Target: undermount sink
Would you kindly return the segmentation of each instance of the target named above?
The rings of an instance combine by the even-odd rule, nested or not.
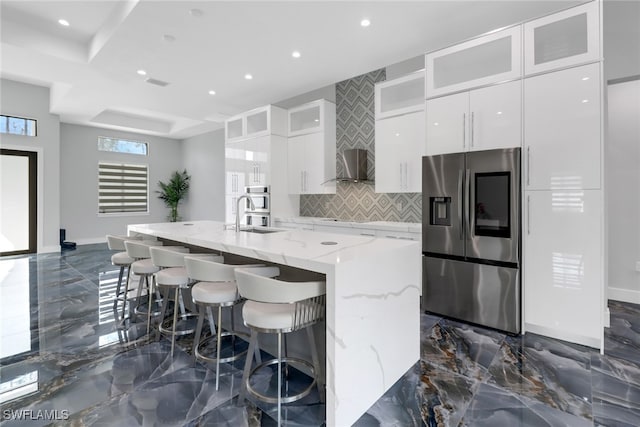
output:
[[[245,232],[261,234],[267,234],[280,232],[285,230],[278,230],[263,228],[256,227],[252,228],[240,229],[241,232]]]

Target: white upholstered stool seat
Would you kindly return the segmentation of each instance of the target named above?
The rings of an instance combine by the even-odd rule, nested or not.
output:
[[[323,377],[315,343],[315,339],[312,326],[324,318],[326,281],[289,282],[273,279],[281,274],[278,267],[261,267],[259,268],[240,268],[235,271],[236,281],[240,295],[247,300],[243,308],[243,318],[245,325],[251,329],[251,335],[238,402],[243,403],[247,392],[256,398],[268,403],[277,403],[278,426],[282,424],[281,405],[299,400],[306,396],[317,386],[320,400],[324,400]],[[313,363],[297,358],[286,356],[286,341],[283,355],[283,334],[306,328]],[[257,366],[252,369],[252,359],[250,355],[257,353],[258,333],[277,333],[277,354],[275,358],[261,363],[259,359]],[[277,388],[276,395],[259,392],[251,383],[252,376],[263,368],[277,363]],[[283,364],[292,366],[302,371],[311,371],[312,380],[307,387],[299,391],[292,391],[288,384],[283,387]]]
[[[151,275],[161,270],[157,266],[156,267],[150,259],[143,259],[134,261],[131,265],[132,272],[137,275]]]
[[[235,282],[198,282],[191,289],[193,301],[211,304],[219,304],[226,303],[230,301],[234,301],[238,299],[237,287]]]
[[[183,267],[170,267],[158,271],[156,275],[156,283],[159,283],[165,286],[177,286],[186,287],[190,282],[186,269]]]
[[[115,254],[112,255],[111,260],[112,264],[116,266],[128,266],[136,260],[128,256],[128,255],[125,250],[124,252],[119,252]]]

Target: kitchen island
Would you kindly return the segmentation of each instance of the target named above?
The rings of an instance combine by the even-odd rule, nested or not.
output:
[[[352,424],[396,382],[419,358],[420,336],[420,269],[421,248],[419,242],[298,230],[290,230],[265,234],[227,230],[224,223],[212,221],[185,222],[129,225],[129,232],[147,235],[191,245],[324,274],[326,278],[326,414],[327,426],[347,426]]]

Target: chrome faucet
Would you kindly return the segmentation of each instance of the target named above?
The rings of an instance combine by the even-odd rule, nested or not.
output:
[[[240,231],[240,204],[241,200],[246,198],[249,202],[250,204],[250,208],[255,211],[255,205],[253,201],[249,195],[245,194],[237,198],[236,202],[237,204],[236,208],[235,227],[235,231],[238,232]]]

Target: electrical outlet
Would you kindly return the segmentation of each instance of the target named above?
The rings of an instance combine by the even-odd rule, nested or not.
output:
[[[638,272],[640,272],[640,261],[636,261],[635,266],[635,270]]]

